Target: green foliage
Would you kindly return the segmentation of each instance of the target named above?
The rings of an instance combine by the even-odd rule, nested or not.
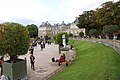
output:
[[[56,34],[54,37],[55,43],[61,45],[59,46],[63,46],[62,41],[62,35],[65,34],[66,40],[66,45],[68,42],[68,34],[64,32],[63,32]]]
[[[105,25],[108,25],[113,24],[112,21],[113,23],[112,14],[113,13],[110,7],[113,5],[112,1],[108,1],[110,2],[106,2],[101,5],[102,7],[98,9],[97,10],[95,14],[96,18],[96,22],[99,26],[97,27],[101,28]]]
[[[2,31],[0,31],[0,42],[1,42],[3,34],[2,35]]]
[[[29,34],[31,38],[35,38],[38,37],[38,29],[36,25],[32,24],[30,25],[25,26],[28,28]]]
[[[4,25],[2,24],[0,24],[0,42],[1,42],[3,35],[3,31]]]
[[[103,29],[103,26],[108,25],[116,25],[120,26],[120,16],[119,11],[120,13],[120,8],[119,4],[120,6],[120,1],[116,2],[113,3],[112,1],[108,1],[108,2],[103,3],[100,7],[95,10],[88,11],[84,11],[83,14],[79,15],[78,22],[77,26],[80,28],[86,28],[86,35],[88,35],[90,29],[97,29],[98,32],[98,29],[100,34]]]
[[[94,15],[95,11],[91,10],[92,11],[84,11],[82,15],[79,15],[78,22],[77,26],[80,28],[86,28],[86,34],[88,35],[89,32],[88,31],[92,28],[94,28],[96,24],[94,23],[95,21],[95,13]]]
[[[84,36],[84,32],[82,30],[79,34],[80,37],[83,37]]]
[[[5,25],[4,30],[2,33],[3,33],[2,40],[0,43],[0,55],[5,55],[7,52],[9,55],[10,56],[23,55],[27,53],[29,46],[29,37],[27,28],[20,24],[16,23],[12,23],[6,22],[8,23],[2,23]]]
[[[74,60],[73,60],[71,64],[61,71],[51,78],[50,80],[117,80],[117,79],[120,75],[120,57],[118,53],[111,48],[107,46],[103,46],[105,45],[90,42],[82,41],[76,41],[78,40],[74,41],[74,45],[76,52],[76,56]],[[72,40],[71,42],[73,42]]]
[[[89,31],[89,35],[92,36],[93,36],[97,35],[97,29],[92,29],[90,30]]]
[[[70,32],[69,37],[73,37],[73,34],[71,33]]]
[[[44,35],[44,37],[46,41],[52,38],[46,35],[45,37]]]
[[[120,28],[116,25],[107,25],[103,27],[103,33],[106,34],[112,35],[113,33],[114,32],[118,31]]]
[[[113,24],[115,24],[119,26],[120,26],[120,13],[119,15],[120,9],[120,1],[119,1],[115,3],[110,7],[112,11],[112,14]]]

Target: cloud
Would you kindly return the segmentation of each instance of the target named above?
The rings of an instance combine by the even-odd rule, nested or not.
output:
[[[59,7],[54,15],[57,15],[55,16],[52,17],[54,17],[57,19],[64,20],[65,22],[70,21],[70,22],[74,21],[75,17],[78,17],[81,13],[82,15],[83,11],[95,10],[97,8],[103,3],[107,1],[111,1],[109,0],[61,0],[61,2],[59,6]],[[117,1],[119,0],[115,0],[113,1]],[[58,15],[63,14],[60,16]],[[57,16],[58,17],[58,18],[55,17]]]
[[[32,19],[36,21],[40,19],[38,18],[42,18],[44,15],[46,13],[50,10],[48,8],[50,7],[47,7],[41,4],[36,2],[33,0],[2,0],[0,3],[0,10],[2,11],[1,14],[0,19],[9,20],[15,18],[19,18],[24,17],[30,19]]]
[[[27,24],[32,24],[37,23],[37,22],[30,19],[24,18],[14,18],[16,19],[12,19],[11,22],[14,22],[22,24],[26,24],[29,25]],[[25,25],[25,26],[26,26],[27,25]]]
[[[75,17],[78,17],[81,13],[82,15],[83,11],[85,11],[94,10],[98,7],[104,2],[106,1],[104,0],[61,0],[60,5],[59,3],[58,7],[50,17],[50,19],[53,19],[58,21],[59,22],[60,21],[71,22],[75,20]]]
[[[67,23],[69,22],[73,22],[75,19],[75,17],[77,17],[85,11],[93,10],[97,8],[103,3],[107,1],[110,1],[108,0],[0,0],[0,8],[1,12],[0,15],[0,19],[1,23],[3,21],[15,21],[19,22],[19,21],[23,23],[23,24],[27,24],[28,22],[28,24],[34,22],[32,23],[37,23],[42,24],[39,22],[43,22],[48,21],[52,23],[56,23],[64,21]],[[115,0],[113,1],[117,1],[119,0]]]

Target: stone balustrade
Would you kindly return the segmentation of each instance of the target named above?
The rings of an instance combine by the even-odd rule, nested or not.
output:
[[[112,39],[114,40],[108,39],[102,39],[92,38],[88,38],[86,39],[82,39],[84,40],[92,42],[95,42],[105,44],[106,46],[110,46],[111,47],[115,50],[120,54],[120,40],[118,40]]]

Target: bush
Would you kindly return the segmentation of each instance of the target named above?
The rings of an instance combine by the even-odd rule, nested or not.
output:
[[[80,37],[83,37],[84,36],[84,32],[82,30],[79,34]]]

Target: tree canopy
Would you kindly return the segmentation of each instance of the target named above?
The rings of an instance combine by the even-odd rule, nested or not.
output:
[[[4,34],[3,35],[1,40],[3,41],[0,41],[0,55],[10,54],[9,55],[10,57],[18,55],[23,55],[27,53],[29,47],[29,43],[30,39],[29,41],[30,38],[29,37],[27,28],[22,25],[17,23],[13,23],[12,21],[12,23],[8,22],[7,23],[3,23],[4,27],[4,29],[2,32],[0,29],[0,33]]]
[[[119,15],[120,9],[120,1],[116,2],[113,3],[112,1],[108,1],[108,2],[103,3],[100,7],[95,10],[85,11],[84,10],[83,14],[79,15],[78,22],[77,26],[80,28],[86,28],[86,34],[89,35],[89,30],[94,29],[98,29],[96,30],[100,33],[97,34],[102,34],[103,32],[103,26],[110,25],[118,25],[116,26],[120,27],[120,13]]]
[[[25,26],[27,27],[29,32],[29,36],[32,38],[34,38],[38,37],[38,27],[34,24],[29,25]]]

